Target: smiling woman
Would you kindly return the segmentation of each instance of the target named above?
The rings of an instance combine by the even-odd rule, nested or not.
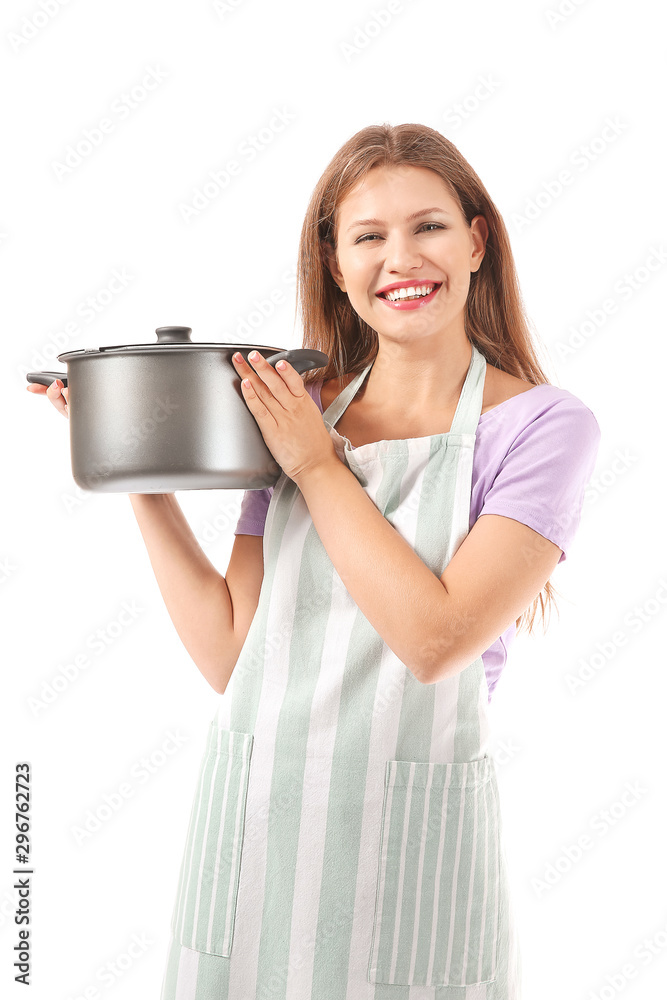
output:
[[[378,326],[389,322],[388,317],[377,310],[389,310],[393,313],[418,312],[406,326],[397,318],[389,329],[404,330],[410,341],[410,358],[418,364],[427,350],[436,363],[452,339],[443,336],[443,332],[458,316],[459,342],[464,336],[462,318],[470,284],[470,275],[478,269],[484,256],[488,228],[482,215],[477,215],[468,226],[456,198],[444,181],[433,171],[422,167],[404,164],[392,166],[374,166],[347,195],[338,210],[337,227],[343,235],[337,241],[335,251],[326,242],[327,264],[337,285],[348,297],[358,316],[379,333]],[[378,353],[378,361],[408,360],[394,338],[387,337]],[[434,387],[422,384],[421,406],[427,411],[438,401],[431,398]],[[381,217],[356,218],[369,206],[372,210],[381,204],[389,206],[389,212]],[[440,399],[448,392],[441,373],[436,390]],[[374,371],[373,386],[378,386],[383,364]],[[431,205],[405,213],[405,206]],[[437,378],[437,365],[430,364],[431,378]]]
[[[477,175],[449,141],[426,125],[372,126],[354,135],[333,158],[313,192],[302,230],[298,275],[306,346],[324,351],[331,359],[325,370],[302,377],[290,366],[274,368],[258,353],[233,358],[245,402],[283,473],[273,489],[245,492],[229,573],[235,629],[217,716],[212,720],[193,801],[171,924],[172,935],[161,1000],[227,1000],[276,992],[306,1000],[389,995],[384,987],[413,987],[420,1000],[434,1000],[449,986],[460,1000],[519,1000],[521,964],[506,863],[495,765],[491,754],[488,703],[514,629],[571,543],[600,438],[596,420],[582,401],[546,382],[531,346],[504,224]],[[251,549],[248,534],[264,537]]]

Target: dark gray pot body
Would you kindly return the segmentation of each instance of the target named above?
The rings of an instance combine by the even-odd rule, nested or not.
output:
[[[243,398],[240,379],[230,359],[238,349],[245,359],[254,348],[273,365],[283,357],[300,372],[328,364],[327,354],[306,350],[285,351],[260,345],[200,344],[189,341],[189,328],[159,328],[163,331],[188,331],[186,340],[162,341],[157,345],[138,345],[64,353],[57,358],[68,363],[67,373],[28,373],[28,380],[48,385],[58,376],[67,384],[72,477],[83,490],[108,493],[163,493],[194,489],[261,489],[274,485],[282,472],[266,445],[256,421]]]

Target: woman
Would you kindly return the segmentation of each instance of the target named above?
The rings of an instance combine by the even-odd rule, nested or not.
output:
[[[306,346],[326,351],[329,367],[302,377],[289,366],[272,368],[259,356],[234,356],[244,398],[283,473],[273,489],[246,492],[225,582],[197,545],[173,496],[130,495],[167,608],[193,660],[222,698],[210,728],[192,809],[171,924],[173,932],[161,1000],[241,1000],[273,996],[296,1000],[411,999],[517,1000],[520,995],[520,959],[507,880],[495,768],[490,756],[487,706],[517,625],[538,600],[575,534],[601,436],[594,415],[578,398],[546,382],[530,344],[505,226],[478,176],[450,142],[428,126],[409,124],[363,128],[336,153],[313,193],[302,231],[298,268]]]

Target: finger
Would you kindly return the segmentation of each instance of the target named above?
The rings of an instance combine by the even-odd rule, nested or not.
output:
[[[292,394],[291,386],[295,383],[288,373],[297,374],[286,362],[286,368],[277,370],[260,355],[256,352],[251,352],[248,359],[252,365],[261,381],[265,384],[278,401],[287,401],[288,396]],[[262,387],[253,382],[253,386],[260,395]]]
[[[256,392],[249,378],[244,378],[241,383],[242,392],[247,405],[253,415],[257,420],[261,420],[268,416],[273,416],[270,411]]]
[[[296,387],[298,389],[303,389],[304,385],[302,377],[291,364],[282,358],[275,366],[276,370],[280,372],[282,378],[292,390]]]
[[[47,387],[47,397],[53,404],[64,416],[68,416],[67,400],[62,394],[64,390],[58,379],[57,379]]]
[[[254,387],[253,383],[257,383],[259,381],[253,369],[250,365],[242,356],[239,351],[232,356],[232,362],[241,380],[242,393],[247,401],[254,392]],[[247,380],[248,385],[244,385]]]
[[[244,359],[240,352],[236,352],[232,357],[232,362],[241,380],[248,379],[252,382],[255,372],[248,362]]]
[[[242,392],[248,404],[252,397],[259,401],[263,400],[268,403],[271,392],[260,375],[256,373],[254,369],[249,362],[240,357],[233,356],[232,359],[241,378],[241,382]]]

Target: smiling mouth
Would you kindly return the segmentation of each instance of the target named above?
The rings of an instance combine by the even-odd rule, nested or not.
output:
[[[379,297],[383,298],[390,302],[416,301],[421,298],[425,298],[435,290],[440,287],[440,283],[424,283],[424,284],[395,289],[385,292],[377,293]]]

